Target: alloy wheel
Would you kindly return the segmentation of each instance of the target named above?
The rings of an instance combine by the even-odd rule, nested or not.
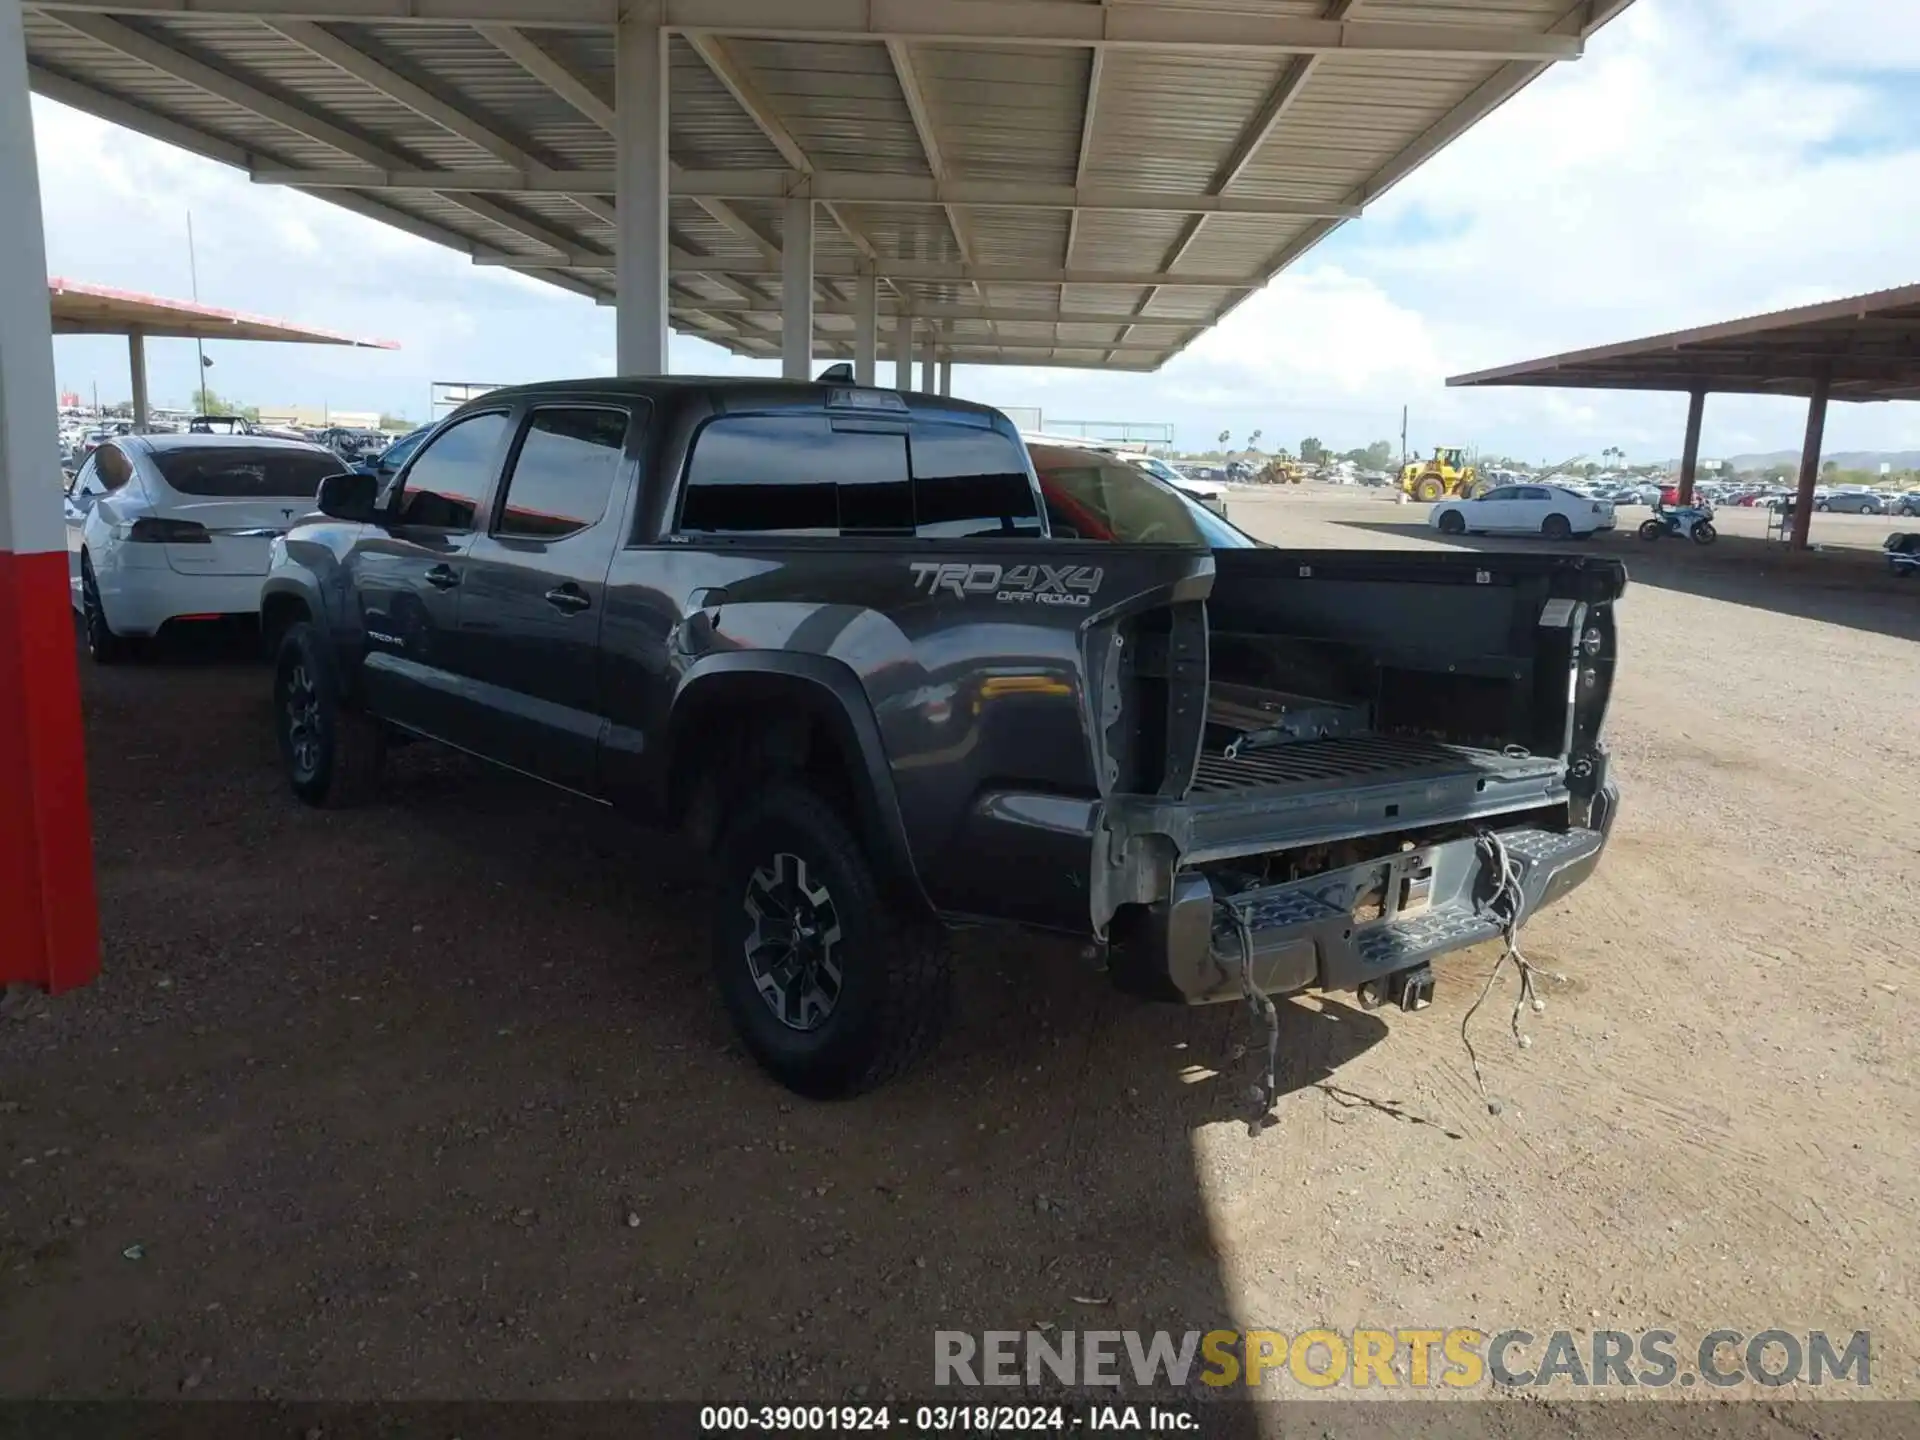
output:
[[[296,662],[289,671],[284,689],[284,708],[289,750],[298,779],[309,780],[318,772],[322,748],[322,725],[318,692],[304,662]]]
[[[840,944],[842,931],[834,901],[826,886],[812,880],[805,860],[789,852],[777,852],[769,865],[752,872],[742,905],[752,925],[744,943],[745,960],[756,989],[773,1014],[788,1028],[804,1032],[818,1030],[833,1013],[842,992]]]

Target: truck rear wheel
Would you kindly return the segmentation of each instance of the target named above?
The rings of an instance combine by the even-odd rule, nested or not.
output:
[[[750,1054],[787,1088],[814,1098],[843,1098],[875,1087],[907,1069],[936,1044],[949,1011],[950,973],[945,935],[931,922],[906,914],[888,902],[856,836],[828,802],[803,785],[779,784],[756,800],[727,830],[718,845],[712,963],[721,997]]]

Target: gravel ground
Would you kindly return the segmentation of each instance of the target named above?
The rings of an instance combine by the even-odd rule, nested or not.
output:
[[[879,1094],[841,1106],[800,1103],[761,1079],[733,1044],[703,975],[700,887],[675,848],[586,807],[420,746],[404,754],[383,804],[346,815],[302,810],[278,780],[262,669],[214,646],[84,678],[107,968],[95,987],[57,1000],[16,993],[0,1008],[0,1385],[6,1396],[848,1398],[927,1390],[934,1328],[1474,1325],[1484,1329],[1873,1330],[1875,1394],[1915,1395],[1916,974],[1910,900],[1920,883],[1920,589],[1881,582],[1866,551],[1890,525],[1819,516],[1820,537],[1858,529],[1861,552],[1786,563],[1737,517],[1714,552],[1603,539],[1635,566],[1611,733],[1628,801],[1598,877],[1527,930],[1534,958],[1569,977],[1515,1049],[1501,1001],[1475,1024],[1500,1116],[1479,1101],[1457,1030],[1495,955],[1485,946],[1445,961],[1434,1009],[1411,1017],[1306,1000],[1283,1006],[1280,1122],[1255,1139],[1240,1120],[1239,1011],[1144,1007],[1115,996],[1069,949],[1032,941],[966,940],[957,1025],[932,1064]],[[1297,546],[1427,545],[1418,508],[1313,490],[1233,496],[1237,521]]]

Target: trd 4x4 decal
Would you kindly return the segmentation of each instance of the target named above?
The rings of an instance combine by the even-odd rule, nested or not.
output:
[[[989,594],[1001,602],[1086,607],[1102,585],[1103,571],[1100,567],[1077,565],[1020,564],[1009,566],[987,563],[943,562],[910,562],[916,588],[929,595],[949,594],[958,598]]]

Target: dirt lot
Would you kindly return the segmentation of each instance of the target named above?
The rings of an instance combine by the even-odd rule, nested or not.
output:
[[[216,648],[84,677],[107,969],[96,987],[56,1001],[15,995],[0,1013],[0,1394],[232,1397],[848,1397],[928,1389],[934,1328],[1474,1325],[1484,1329],[1873,1330],[1875,1394],[1919,1396],[1920,1290],[1913,1225],[1920,1182],[1912,898],[1920,888],[1920,585],[1882,582],[1866,555],[1785,562],[1736,524],[1715,552],[1606,540],[1635,566],[1611,734],[1628,800],[1599,877],[1528,928],[1534,957],[1566,975],[1522,1051],[1506,1038],[1503,1001],[1475,1029],[1502,1115],[1477,1097],[1457,1029],[1495,954],[1485,947],[1446,961],[1436,1007],[1416,1017],[1304,1002],[1283,1006],[1281,1120],[1256,1140],[1241,1121],[1240,1071],[1218,1074],[1244,1015],[1135,1006],[1051,944],[968,941],[957,1026],[931,1066],[876,1096],[836,1107],[796,1102],[761,1079],[733,1046],[703,975],[699,889],[672,848],[585,808],[449,757],[409,750],[382,806],[338,816],[300,810],[278,780],[261,669]],[[1300,546],[1425,545],[1416,511],[1361,496],[1235,495],[1235,517],[1265,537]],[[1887,526],[1838,516],[1871,546]]]

